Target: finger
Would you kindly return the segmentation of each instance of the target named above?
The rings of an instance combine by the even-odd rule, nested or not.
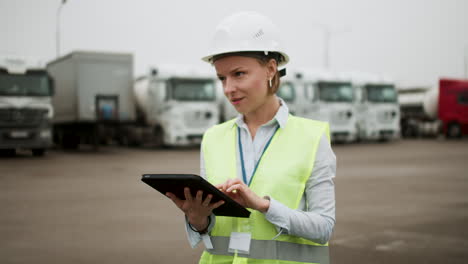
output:
[[[227,189],[229,181],[229,179],[223,183],[222,190],[225,191]]]
[[[235,179],[231,179],[229,180],[229,184],[226,188],[226,190],[229,189],[230,186],[238,184],[244,184],[240,179],[236,178]]]
[[[192,197],[191,192],[190,194],[190,189],[187,187],[185,187],[184,190],[184,195],[187,201],[191,202],[193,200]]]
[[[243,181],[242,181],[238,178],[236,178],[232,181],[235,183],[243,183]]]
[[[215,185],[216,188],[222,191],[223,189],[224,184],[223,183]]]
[[[209,206],[210,202],[211,202],[212,196],[210,193],[204,201],[203,201],[202,205],[205,206]]]
[[[237,193],[238,189],[239,191],[243,190],[240,188],[244,187],[240,184],[235,184],[233,185],[232,185],[228,188],[227,188],[226,192],[230,193],[229,192]]]
[[[209,206],[211,210],[215,209],[219,207],[225,203],[223,200],[221,200],[215,203],[211,204],[211,206]]]
[[[183,201],[179,199],[173,194],[169,192],[165,194],[167,195],[166,196],[170,199],[175,203],[177,207],[181,208],[183,204]]]
[[[198,192],[197,190],[196,197],[197,198],[195,198],[197,202],[202,203],[202,201],[203,191],[199,190]]]
[[[233,179],[228,179],[226,182],[225,187],[224,185],[224,189],[226,192],[228,188],[234,184],[235,184]]]

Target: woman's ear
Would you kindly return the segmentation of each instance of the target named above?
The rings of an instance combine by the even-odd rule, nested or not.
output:
[[[270,59],[267,64],[267,66],[268,76],[269,80],[273,79],[274,75],[275,76],[277,69],[277,63],[275,59]]]

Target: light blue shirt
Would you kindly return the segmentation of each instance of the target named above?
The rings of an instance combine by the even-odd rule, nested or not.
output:
[[[333,179],[336,173],[336,158],[329,142],[327,135],[324,134],[321,139],[317,150],[315,162],[311,175],[306,184],[304,194],[297,209],[291,209],[281,203],[270,197],[270,206],[268,210],[265,214],[266,219],[277,227],[278,232],[282,234],[289,234],[305,238],[321,244],[326,243],[330,239],[335,223],[335,201],[334,184]],[[253,140],[242,115],[238,116],[235,123],[240,129],[244,162],[247,179],[249,182],[256,165],[262,154],[266,144],[275,132],[277,125],[282,128],[286,125],[289,115],[289,111],[285,102],[279,97],[281,105],[274,118],[259,128]],[[201,241],[201,237],[198,233],[191,230],[187,222],[186,227],[189,243],[193,248]],[[236,144],[237,160],[237,177],[242,180],[242,168],[238,144]],[[203,151],[201,151],[200,168],[200,175],[206,179]],[[212,214],[209,229],[210,231],[215,223],[215,218]]]

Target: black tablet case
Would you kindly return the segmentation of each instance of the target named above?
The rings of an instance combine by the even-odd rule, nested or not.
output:
[[[213,210],[213,213],[218,216],[242,217],[247,219],[250,215],[250,212],[244,207],[236,202],[200,176],[191,174],[144,174],[142,177],[142,181],[154,188],[164,195],[168,192],[175,194],[180,199],[185,200],[184,187],[189,187],[192,195],[195,196],[198,190],[203,190],[203,201],[209,193],[213,195],[211,201],[212,203],[223,199],[225,203],[219,207]]]

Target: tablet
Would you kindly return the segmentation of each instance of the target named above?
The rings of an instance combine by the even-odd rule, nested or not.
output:
[[[179,198],[185,200],[184,188],[189,186],[192,196],[195,196],[198,190],[203,190],[203,201],[209,193],[213,195],[211,203],[221,200],[225,201],[225,203],[219,207],[213,210],[213,213],[218,216],[224,216],[248,218],[250,215],[250,211],[232,199],[200,176],[191,174],[144,174],[142,177],[142,181],[154,188],[164,195],[168,192],[171,192]]]

